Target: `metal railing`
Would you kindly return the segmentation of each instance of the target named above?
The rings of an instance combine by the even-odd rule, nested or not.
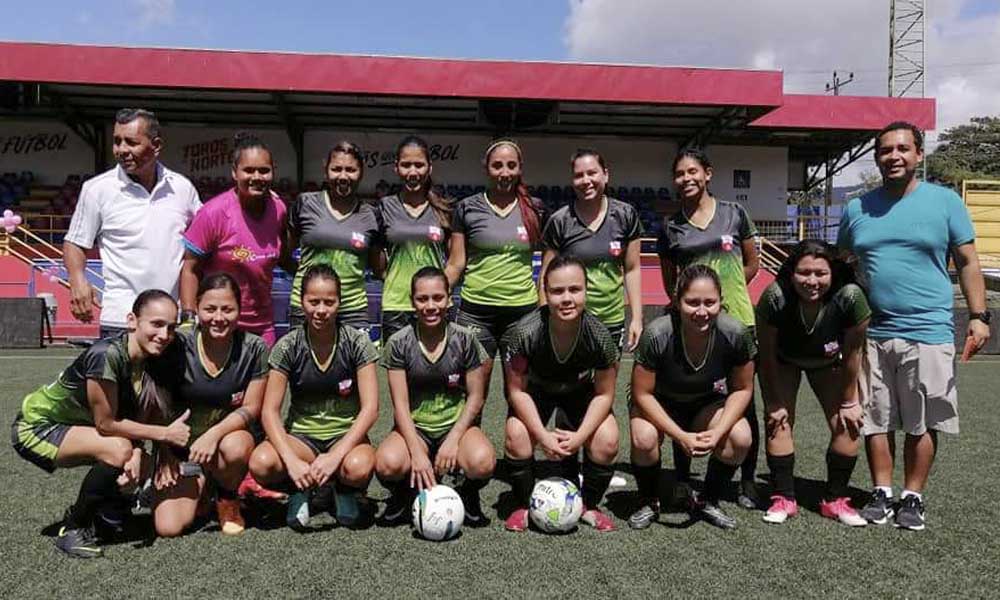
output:
[[[755,221],[760,235],[776,242],[796,242],[805,239],[821,239],[835,244],[840,220],[838,216],[808,215],[800,215],[798,216],[791,216],[784,220],[765,220]]]
[[[40,264],[56,269],[48,272],[49,279],[67,288],[70,286],[65,270],[62,250],[22,225],[17,227],[13,233],[8,233],[0,228],[0,255],[12,255],[34,269],[41,269]],[[102,284],[93,286],[100,296],[103,292],[103,278],[102,274],[85,265],[84,271],[94,283],[98,281]],[[43,252],[40,248],[44,248],[48,252]],[[100,303],[96,302],[96,306],[100,307]]]

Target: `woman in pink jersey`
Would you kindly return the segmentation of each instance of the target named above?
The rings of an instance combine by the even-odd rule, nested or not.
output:
[[[263,141],[251,134],[239,132],[234,139],[232,175],[236,186],[209,200],[197,215],[184,236],[186,250],[180,281],[180,296],[183,322],[194,315],[196,291],[201,277],[216,272],[226,272],[235,278],[241,288],[241,310],[238,327],[261,336],[270,348],[276,341],[272,302],[272,273],[277,264],[287,264],[288,247],[283,243],[287,210],[283,200],[270,188],[274,177],[274,162],[270,151]]]

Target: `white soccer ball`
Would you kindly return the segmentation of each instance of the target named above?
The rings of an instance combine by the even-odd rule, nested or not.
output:
[[[415,499],[412,507],[413,525],[418,535],[432,541],[444,541],[457,536],[461,529],[465,516],[464,505],[458,493],[450,487],[440,484],[421,491]]]
[[[573,530],[577,525],[583,510],[583,505],[579,487],[574,483],[562,478],[547,478],[537,482],[531,494],[529,514],[532,522],[541,530],[548,533],[563,533]]]

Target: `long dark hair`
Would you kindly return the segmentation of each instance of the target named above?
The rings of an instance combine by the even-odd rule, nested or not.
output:
[[[235,299],[238,311],[241,309],[241,294],[239,286],[237,282],[233,276],[224,272],[218,272],[203,277],[199,282],[196,294],[196,303],[199,303],[204,294],[211,290],[222,289],[227,289],[232,293]]]
[[[686,146],[678,151],[673,160],[671,171],[671,178],[676,170],[679,163],[685,158],[690,158],[699,163],[701,167],[705,170],[711,169],[713,165],[706,152],[701,147],[693,146]]]
[[[711,280],[719,294],[721,300],[722,294],[722,288],[720,279],[716,271],[707,265],[703,264],[691,264],[684,268],[679,275],[677,280],[675,297],[678,304],[681,298],[695,281],[703,278]]]
[[[252,132],[241,131],[235,134],[233,140],[233,149],[231,155],[233,169],[237,169],[240,160],[244,151],[251,149],[258,149],[266,151],[268,153],[272,168],[274,168],[274,159],[273,154],[268,146],[262,139]]]
[[[337,295],[339,299],[341,295],[341,282],[339,277],[333,268],[326,264],[321,263],[309,267],[304,274],[301,286],[301,295],[304,298],[309,285],[314,279],[325,279],[334,282],[337,290]]]
[[[808,239],[800,242],[790,251],[789,255],[779,269],[776,279],[786,299],[798,298],[798,294],[794,291],[793,276],[796,268],[801,259],[810,256],[826,260],[831,270],[831,286],[823,298],[824,302],[847,284],[859,284],[857,271],[849,256],[842,252],[834,246],[822,240]]]
[[[436,278],[441,280],[445,287],[446,293],[451,294],[449,281],[444,271],[437,267],[428,265],[421,268],[411,277],[411,299],[415,294],[415,290],[417,282],[423,279],[432,279]]]
[[[441,195],[435,188],[431,175],[427,176],[422,190],[431,206],[442,229],[450,230],[451,224],[452,199]],[[415,135],[410,135],[403,138],[396,147],[397,164],[402,150],[408,147],[415,147],[422,151],[429,166],[432,164],[429,147],[424,139]]]
[[[361,178],[364,174],[364,157],[361,148],[357,145],[348,141],[340,141],[330,148],[324,166],[324,178],[331,162],[335,154],[346,154],[354,158],[358,165]]]
[[[553,271],[568,267],[575,266],[580,268],[584,275],[584,287],[586,287],[586,278],[587,270],[586,266],[582,260],[574,255],[570,254],[559,254],[549,262],[543,277],[543,287],[547,287],[549,276]]]
[[[511,139],[501,138],[491,143],[487,148],[484,154],[484,161],[488,166],[491,153],[501,146],[508,146],[515,150],[522,167],[522,175],[519,179],[515,192],[523,224],[527,233],[529,241],[533,247],[541,238],[541,217],[534,201],[523,178],[523,154],[518,144]]]

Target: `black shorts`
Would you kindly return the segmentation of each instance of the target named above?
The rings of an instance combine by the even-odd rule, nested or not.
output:
[[[20,411],[16,416],[11,427],[11,443],[18,455],[49,473],[55,472],[58,449],[71,426],[63,424],[47,422],[31,423],[26,422]]]
[[[702,411],[709,407],[721,408],[724,404],[724,400],[706,403],[697,402],[687,403],[672,403],[668,405],[661,403],[668,414],[682,430],[691,432],[696,418]]]
[[[384,345],[392,335],[404,328],[408,325],[416,323],[415,311],[394,311],[384,310],[382,313],[380,335],[380,339]]]
[[[554,394],[534,389],[529,389],[528,393],[532,398],[540,419],[547,428],[551,419],[553,427],[569,431],[577,431],[581,425],[595,391],[590,387],[582,390],[564,394]],[[507,416],[516,416],[511,408]]]
[[[427,445],[428,457],[433,461],[450,431],[435,437],[417,427],[416,431],[421,440]]]
[[[624,322],[618,324],[606,326],[618,350],[620,358],[624,346],[625,324]]]
[[[296,433],[290,433],[291,436],[304,443],[317,456],[327,452],[344,436],[337,436],[327,439],[316,438],[304,434]]]
[[[498,350],[503,336],[510,327],[523,317],[537,308],[536,304],[515,307],[483,305],[463,300],[458,311],[456,322],[471,329],[484,348],[491,359],[495,356]]]

